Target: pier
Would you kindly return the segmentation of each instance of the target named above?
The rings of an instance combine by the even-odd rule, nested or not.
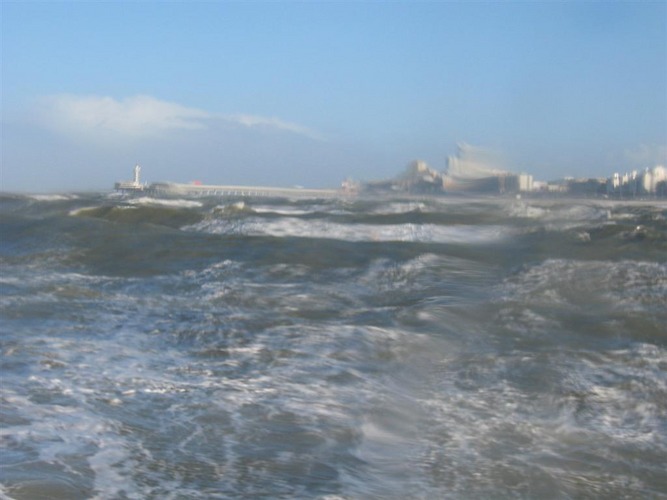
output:
[[[263,197],[308,198],[317,198],[330,199],[351,195],[350,190],[344,188],[340,189],[283,188],[279,187],[248,186],[234,185],[210,185],[198,183],[192,183],[188,184],[167,182],[157,182],[149,184],[142,184],[140,180],[141,166],[135,165],[133,180],[116,182],[114,187],[118,191],[124,193],[143,193],[158,196],[176,196],[199,197],[211,196],[232,197]]]
[[[257,186],[223,185],[185,184],[160,182],[150,184],[146,190],[152,194],[167,196],[187,196],[191,197],[216,196],[243,197],[276,197],[299,198],[335,198],[340,197],[345,194],[342,190],[324,189],[292,188],[269,187]]]

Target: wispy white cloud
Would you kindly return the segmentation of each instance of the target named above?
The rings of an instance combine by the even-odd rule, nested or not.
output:
[[[168,130],[181,129],[190,130],[206,128],[206,120],[213,116],[206,111],[156,99],[150,96],[141,95],[119,100],[110,97],[90,96],[80,96],[68,94],[41,97],[36,104],[35,115],[40,124],[64,134],[89,136],[93,135],[132,137],[142,137],[155,135]]]
[[[111,97],[90,95],[59,94],[41,97],[35,103],[33,116],[40,125],[63,134],[85,139],[134,138],[155,137],[172,130],[200,130],[209,128],[216,120],[247,128],[260,128],[296,134],[322,141],[322,136],[309,128],[277,118],[243,114],[229,115],[219,114],[162,100],[146,95],[140,95],[118,100]]]

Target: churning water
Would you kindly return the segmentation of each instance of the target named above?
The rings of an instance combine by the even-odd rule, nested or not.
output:
[[[663,498],[667,497],[667,210],[665,202],[553,201],[493,199],[355,200],[339,201],[123,198],[89,195],[1,196],[1,321],[0,496],[13,499],[406,498]]]

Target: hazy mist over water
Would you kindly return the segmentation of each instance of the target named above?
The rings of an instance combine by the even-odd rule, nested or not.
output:
[[[122,197],[104,194],[4,195],[0,198],[0,329],[0,403],[0,493],[11,499],[136,498],[664,498],[667,494],[667,307],[667,204],[658,201],[538,200],[491,198],[394,198],[322,200]]]

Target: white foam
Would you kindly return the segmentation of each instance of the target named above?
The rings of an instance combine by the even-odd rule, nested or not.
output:
[[[385,204],[369,212],[376,214],[384,214],[388,215],[393,214],[399,214],[417,212],[423,212],[427,211],[427,205],[422,202],[396,202],[394,203]]]
[[[289,217],[285,217],[277,220],[248,219],[239,224],[225,220],[207,220],[189,227],[187,229],[216,234],[238,233],[251,236],[295,237],[310,238],[333,239],[354,242],[413,242],[436,243],[487,243],[502,240],[513,235],[513,230],[506,226],[490,225],[485,226],[473,225],[400,224],[388,225],[354,224],[343,224],[317,220],[305,220]]]
[[[608,224],[610,217],[608,209],[596,205],[586,204],[564,204],[556,202],[547,205],[541,204],[536,204],[521,201],[511,204],[506,208],[506,212],[512,217],[533,219],[542,222],[547,229],[555,231],[562,231],[571,229],[575,229],[583,225],[588,226],[591,224]]]
[[[147,197],[142,197],[128,200],[128,203],[134,205],[152,205],[182,208],[197,208],[204,206],[201,202],[193,200],[179,199],[166,199]]]
[[[100,206],[90,206],[86,207],[82,207],[75,209],[71,210],[68,215],[73,216],[85,215],[87,211],[88,212],[92,210],[95,210],[100,208]]]
[[[44,202],[51,202],[64,201],[75,200],[79,198],[79,196],[72,194],[32,194],[27,196],[34,200]]]
[[[253,208],[253,211],[259,214],[271,214],[292,216],[299,215],[305,215],[310,214],[315,212],[312,210],[306,210],[294,208],[287,207],[283,207],[277,208],[269,206],[259,206]]]

